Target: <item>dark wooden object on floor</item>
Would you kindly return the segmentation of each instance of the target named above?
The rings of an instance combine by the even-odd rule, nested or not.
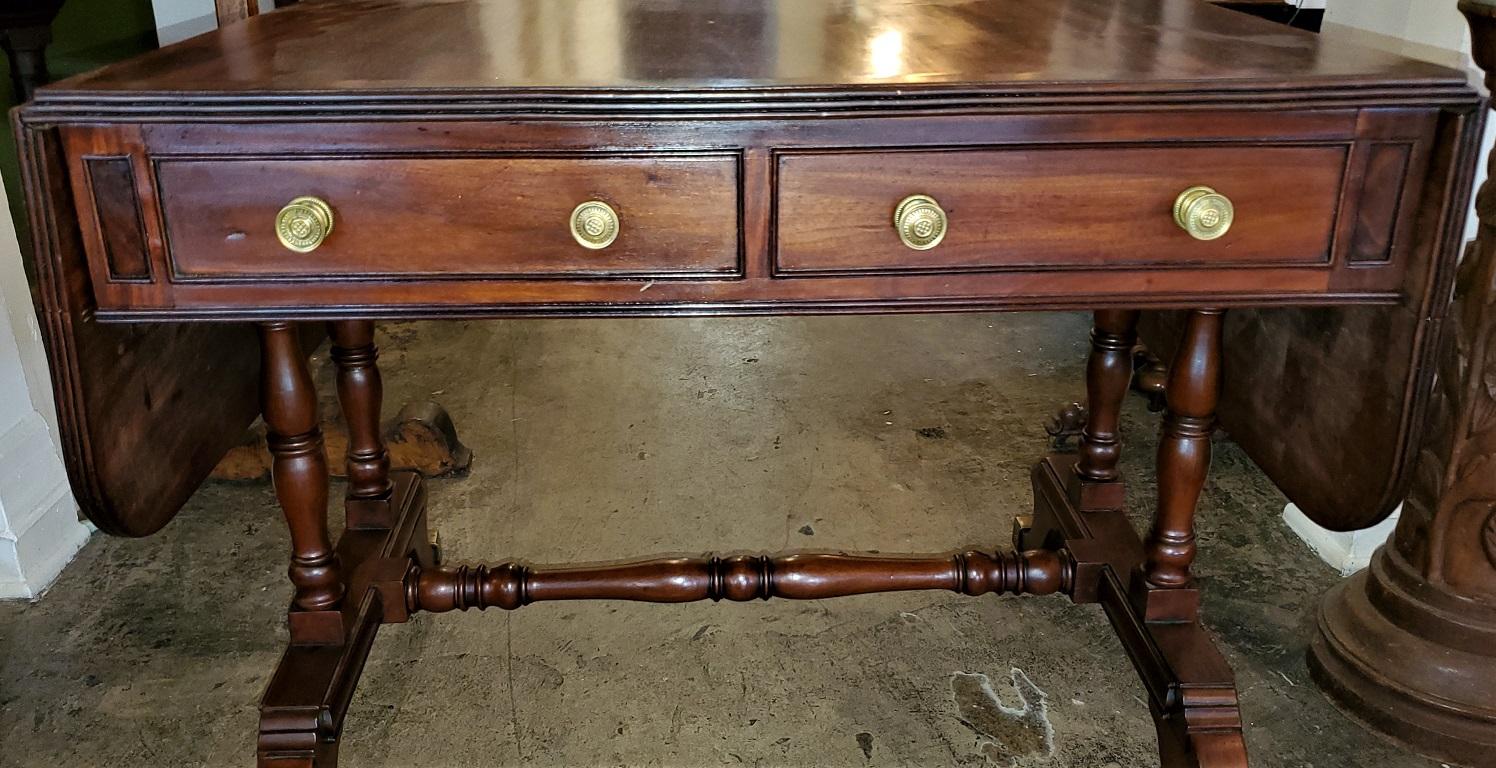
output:
[[[724,16],[716,3],[607,0],[581,64],[528,0],[369,2],[358,9],[330,1],[247,18],[228,29],[46,89],[17,118],[43,281],[51,353],[68,395],[88,376],[68,358],[83,341],[64,321],[141,323],[157,349],[164,329],[257,323],[262,341],[261,387],[278,496],[292,531],[291,643],[261,705],[261,766],[332,765],[346,707],[377,629],[415,612],[599,597],[648,600],[806,598],[907,589],[1064,594],[1104,605],[1148,690],[1165,767],[1241,768],[1246,759],[1232,674],[1198,621],[1192,533],[1222,370],[1222,310],[1353,305],[1425,309],[1455,260],[1458,216],[1483,110],[1463,74],[1284,30],[1190,0],[1075,0],[921,4],[770,1]],[[378,431],[380,391],[370,321],[380,318],[955,311],[1040,308],[1095,308],[1098,331],[1088,378],[1096,420],[1083,438],[1084,475],[1058,457],[1036,468],[1034,522],[1019,533],[1018,553],[911,557],[818,554],[649,561],[601,567],[443,567],[428,541],[420,479],[390,472]],[[1126,525],[1116,471],[1118,418],[1136,308],[1190,310],[1168,385],[1157,516],[1146,544]],[[327,537],[327,475],[312,386],[293,321],[331,321],[341,401],[350,430],[346,533],[335,546]],[[413,39],[441,47],[388,60],[361,55],[367,39]],[[222,407],[213,416],[176,416],[175,430],[225,427],[242,414]],[[196,341],[159,362],[177,381],[195,372]],[[128,533],[169,518],[170,504],[150,518],[114,515]],[[902,35],[898,54],[867,59],[890,29]],[[190,392],[171,402],[171,411],[209,406]],[[660,27],[693,30],[660,46]],[[1105,26],[1116,45],[1094,47],[1094,30]],[[83,399],[106,406],[112,395],[95,387]],[[169,424],[128,409],[130,423]],[[181,439],[200,462],[206,441]],[[189,461],[182,488],[202,477]],[[83,410],[67,423],[94,427]]]
[[[1316,680],[1346,711],[1411,748],[1442,761],[1469,766],[1490,766],[1496,753],[1496,392],[1492,383],[1496,378],[1496,186],[1487,180],[1477,200],[1480,234],[1460,266],[1454,306],[1439,349],[1437,378],[1412,490],[1391,541],[1375,554],[1370,567],[1335,588],[1323,601],[1309,661]],[[1459,4],[1471,24],[1475,62],[1486,71],[1488,87],[1496,87],[1496,4],[1466,2]]]
[[[459,438],[451,417],[441,405],[430,401],[407,403],[394,418],[387,421],[380,427],[392,469],[413,471],[426,478],[461,476],[472,466],[473,452]],[[236,481],[269,480],[272,460],[262,424],[249,431],[241,444],[229,450],[213,470],[211,477],[217,480]],[[331,473],[335,477],[347,477],[347,467],[342,460],[349,447],[348,424],[324,410],[321,428]]]

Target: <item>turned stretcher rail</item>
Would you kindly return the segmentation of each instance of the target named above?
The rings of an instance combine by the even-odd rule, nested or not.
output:
[[[407,609],[436,612],[497,607],[508,611],[537,601],[611,599],[664,603],[729,600],[740,602],[774,597],[803,600],[895,591],[948,590],[973,596],[994,593],[1047,595],[1072,589],[1073,561],[1063,550],[990,553],[972,551],[949,555],[918,556],[843,554],[743,555],[661,559],[591,566],[530,567],[517,563],[415,569],[406,581]]]

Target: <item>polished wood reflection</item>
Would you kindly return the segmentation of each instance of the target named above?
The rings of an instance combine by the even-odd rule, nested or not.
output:
[[[567,88],[623,93],[647,89],[849,86],[930,87],[1004,83],[1021,88],[1045,88],[1064,82],[1169,83],[1199,94],[1211,83],[1264,77],[1287,80],[1449,79],[1449,70],[1282,27],[1191,0],[934,0],[869,5],[801,0],[703,0],[667,5],[647,0],[347,0],[306,4],[295,13],[268,13],[237,25],[233,35],[197,37],[155,53],[67,81],[76,90],[241,91],[279,92],[344,88]],[[388,55],[388,50],[421,51],[424,55]]]

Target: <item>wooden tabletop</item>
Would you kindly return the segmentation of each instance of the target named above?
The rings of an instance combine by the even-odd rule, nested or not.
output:
[[[961,89],[1015,93],[1128,89],[1189,92],[1224,88],[1465,86],[1465,74],[1278,26],[1192,0],[509,0],[309,0],[53,86],[42,93],[42,102],[84,94],[104,99],[126,92],[176,93],[188,99],[208,94],[333,93],[540,89],[609,95],[635,91],[718,94],[829,90],[908,92]]]

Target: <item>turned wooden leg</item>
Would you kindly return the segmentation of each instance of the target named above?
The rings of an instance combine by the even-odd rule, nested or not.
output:
[[[1146,543],[1144,574],[1149,585],[1160,588],[1182,588],[1191,582],[1190,570],[1196,551],[1194,528],[1196,505],[1208,472],[1211,453],[1210,440],[1214,425],[1221,380],[1221,336],[1223,311],[1217,310],[1196,310],[1189,314],[1184,336],[1170,368],[1165,394],[1167,407],[1158,454],[1158,502],[1153,525]]]
[[[1081,436],[1077,472],[1085,480],[1099,482],[1115,481],[1119,478],[1118,465],[1121,451],[1120,434],[1120,411],[1132,377],[1132,349],[1136,342],[1136,326],[1139,312],[1132,310],[1102,310],[1095,313],[1095,323],[1091,337],[1092,347],[1087,369],[1087,388],[1089,417]]]
[[[262,409],[267,427],[267,439],[272,456],[272,483],[290,529],[292,548],[289,576],[295,587],[294,607],[303,611],[327,611],[338,608],[344,590],[337,557],[331,544],[327,521],[328,475],[319,426],[315,391],[294,325],[287,323],[261,324],[262,358]]]
[[[377,364],[378,350],[374,342],[374,325],[372,321],[351,320],[328,323],[333,343],[330,355],[337,368],[337,388],[348,431],[347,469],[349,501],[388,499],[393,487],[390,477],[390,458],[380,432],[382,381]]]

